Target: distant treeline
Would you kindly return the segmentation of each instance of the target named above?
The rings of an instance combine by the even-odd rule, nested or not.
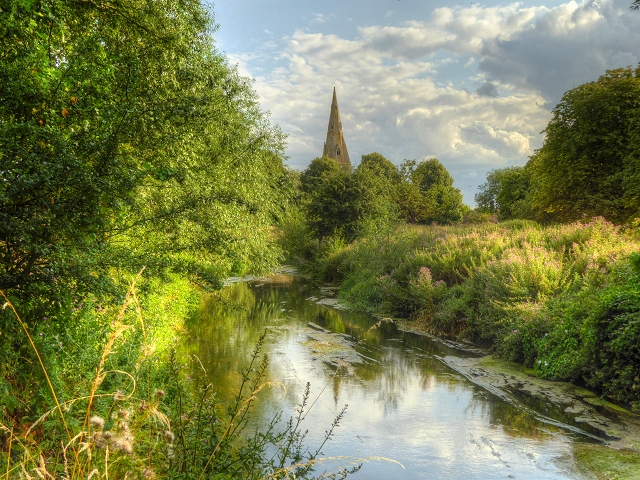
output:
[[[462,203],[461,191],[454,187],[452,177],[443,165],[435,158],[422,161],[406,160],[398,167],[378,152],[362,155],[362,161],[351,175],[329,157],[316,158],[299,177],[299,204],[310,234],[319,239],[339,234],[350,242],[374,223],[396,218],[410,223],[447,225],[459,223],[482,223],[492,216],[500,220],[521,219],[535,220],[543,224],[572,222],[601,216],[617,224],[629,223],[640,215],[640,70],[628,67],[609,71],[597,81],[585,84],[567,92],[553,111],[553,118],[544,131],[545,137],[543,147],[536,151],[524,167],[515,166],[491,171],[476,196],[477,208],[473,210]]]

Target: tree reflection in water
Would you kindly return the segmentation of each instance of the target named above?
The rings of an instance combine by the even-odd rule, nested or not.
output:
[[[198,317],[188,324],[182,348],[198,356],[207,370],[207,381],[213,382],[223,400],[233,398],[241,379],[239,372],[246,364],[253,347],[262,333],[268,331],[266,350],[271,360],[266,380],[283,383],[287,390],[284,398],[281,390],[262,390],[253,421],[258,426],[267,424],[276,412],[283,410],[285,419],[295,408],[307,381],[312,383],[311,402],[316,402],[308,415],[309,434],[310,445],[321,435],[344,404],[350,404],[346,416],[334,439],[324,449],[325,455],[384,456],[394,458],[405,465],[406,471],[396,465],[364,464],[361,477],[373,478],[503,478],[511,474],[519,478],[570,478],[570,464],[557,461],[570,457],[572,437],[558,428],[543,424],[527,413],[477,387],[442,363],[438,358],[463,353],[432,339],[399,331],[394,324],[384,323],[373,329],[376,319],[319,305],[307,299],[319,296],[318,291],[296,278],[282,275],[268,280],[237,283],[203,301]],[[349,365],[327,362],[310,339],[310,323],[336,334],[347,334],[361,361]]]

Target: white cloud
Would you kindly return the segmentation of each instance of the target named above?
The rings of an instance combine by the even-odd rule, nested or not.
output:
[[[491,79],[510,84],[519,89],[527,89],[540,92],[553,105],[557,103],[564,92],[588,81],[594,81],[607,70],[637,64],[640,60],[640,16],[628,10],[630,2],[623,0],[590,0],[579,4],[573,1],[545,11],[538,15],[527,28],[505,39],[501,39],[485,44],[481,53],[479,67]]]
[[[477,185],[483,183],[485,173],[492,168],[524,163],[528,155],[542,143],[540,133],[550,118],[550,99],[556,102],[564,90],[599,77],[607,69],[637,63],[640,56],[640,16],[629,12],[627,3],[616,6],[615,0],[590,0],[579,4],[573,1],[552,9],[543,7],[522,8],[519,4],[497,7],[442,8],[435,10],[429,22],[412,22],[400,27],[371,26],[358,29],[360,37],[348,39],[332,34],[297,32],[285,39],[282,47],[252,56],[235,57],[244,71],[253,73],[263,107],[271,111],[273,120],[290,134],[288,152],[291,164],[304,166],[321,153],[328,119],[332,85],[336,83],[346,141],[353,163],[358,163],[360,155],[378,150],[397,164],[406,158],[438,157],[451,172],[470,204]],[[263,75],[259,67],[276,57],[278,65]]]
[[[313,13],[314,18],[313,18],[312,22],[323,23],[327,20],[327,16],[322,13]]]

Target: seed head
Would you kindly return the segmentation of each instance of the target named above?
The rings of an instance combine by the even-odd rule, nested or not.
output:
[[[102,448],[106,447],[108,443],[109,436],[104,435],[102,432],[96,432],[93,437],[93,440],[96,447],[101,449]]]
[[[95,415],[90,418],[90,424],[96,427],[97,428],[102,429],[104,426],[105,420],[101,417],[97,415]]]
[[[127,454],[131,454],[133,449],[132,442],[127,438],[121,437],[119,437],[114,440],[112,444],[114,449],[119,450]]]

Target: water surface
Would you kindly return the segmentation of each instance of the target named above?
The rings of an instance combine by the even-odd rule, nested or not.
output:
[[[449,355],[465,356],[469,354],[430,338],[400,331],[392,323],[371,329],[377,319],[318,305],[314,300],[320,294],[301,279],[281,274],[266,281],[240,282],[225,289],[220,298],[213,297],[204,304],[199,320],[189,326],[184,347],[198,356],[207,370],[207,375],[223,398],[234,398],[240,381],[239,370],[246,366],[258,338],[267,331],[265,350],[269,357],[268,380],[282,383],[287,389],[274,388],[262,390],[255,422],[266,426],[276,411],[283,410],[285,419],[292,415],[302,396],[306,383],[311,382],[311,409],[305,421],[310,448],[317,446],[336,415],[348,403],[348,410],[333,438],[322,450],[325,457],[373,458],[382,457],[393,459],[403,465],[385,461],[370,461],[352,478],[375,479],[555,479],[580,478],[572,464],[572,450],[575,443],[592,441],[586,436],[536,420],[534,416],[477,386],[445,365],[439,358]],[[332,355],[332,343],[323,341],[327,332],[313,338],[318,326],[333,333],[339,344],[348,345],[353,356],[336,360]],[[350,460],[342,459],[341,463],[346,466]]]

